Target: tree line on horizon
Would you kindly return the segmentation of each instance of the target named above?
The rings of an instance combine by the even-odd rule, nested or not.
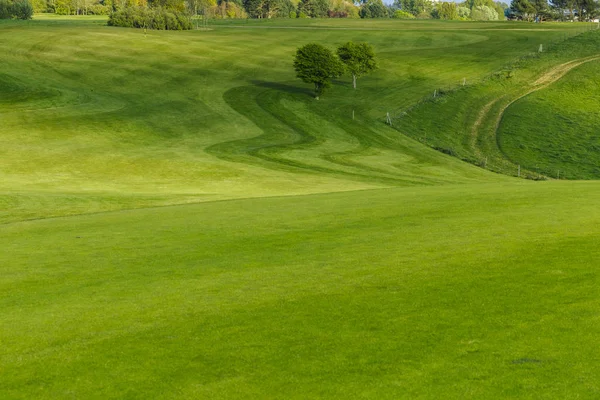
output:
[[[396,0],[390,5],[383,4],[383,0],[202,0],[0,0],[1,1],[30,1],[35,12],[44,12],[65,15],[108,15],[129,8],[163,9],[173,13],[179,13],[211,19],[241,19],[302,18],[380,18],[413,19],[472,20],[484,21],[489,20],[504,20],[509,6],[501,1],[487,0],[466,0],[462,3],[448,2],[437,2],[430,0]]]
[[[512,0],[510,7],[510,16],[524,20],[541,22],[549,20],[560,21],[591,21],[597,18],[600,14],[600,2],[597,0],[548,0]]]
[[[53,13],[64,15],[114,15],[114,25],[154,28],[147,21],[157,20],[158,29],[191,29],[192,25],[189,19],[194,16],[204,19],[235,19],[308,18],[382,18],[492,21],[510,19],[519,19],[540,22],[550,20],[567,21],[587,21],[595,19],[600,14],[599,0],[542,0],[512,0],[510,5],[501,1],[487,0],[466,0],[460,3],[443,1],[437,2],[430,0],[395,0],[389,6],[378,0],[300,0],[0,0],[0,18],[31,18],[31,11]],[[176,28],[160,27],[169,25],[168,21],[175,22]]]

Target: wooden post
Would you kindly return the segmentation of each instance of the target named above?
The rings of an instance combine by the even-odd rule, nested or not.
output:
[[[518,177],[522,176],[521,175],[521,168],[519,164],[518,166]]]

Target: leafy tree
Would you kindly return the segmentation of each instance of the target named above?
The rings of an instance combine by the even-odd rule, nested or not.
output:
[[[33,12],[33,6],[29,0],[0,0],[0,19],[11,19],[13,18],[26,20],[32,18]]]
[[[592,19],[598,15],[598,3],[594,0],[575,0],[575,6],[578,11],[578,19],[581,21],[587,21]]]
[[[381,0],[367,0],[362,6],[360,10],[359,14],[361,18],[384,18],[388,17],[388,13],[385,6]]]
[[[200,14],[206,16],[209,10],[217,5],[216,0],[186,0],[186,7],[189,13],[196,16]],[[241,4],[235,3],[241,6]]]
[[[564,11],[569,11],[569,17],[572,22],[574,19],[575,0],[550,0],[550,5],[562,18],[559,19],[564,20]]]
[[[13,16],[13,11],[12,4],[13,3],[8,0],[0,0],[0,19],[11,19]]]
[[[543,18],[543,16],[548,10],[548,4],[547,0],[532,0],[531,3],[535,11],[536,18],[539,18],[540,22]]]
[[[298,4],[298,12],[310,17],[315,18],[322,18],[328,16],[329,6],[329,0],[301,0]]]
[[[498,20],[498,12],[494,8],[487,6],[477,6],[472,9],[471,14],[471,19],[479,21],[493,21]]]
[[[352,74],[353,80],[353,86],[355,90],[357,78],[370,72],[377,68],[377,64],[375,58],[375,54],[372,46],[367,43],[358,43],[348,42],[337,49],[337,54],[347,70]]]
[[[353,1],[341,0],[330,0],[330,17],[331,15],[331,11],[335,12],[335,16],[351,18],[359,18],[359,11],[358,7],[354,5]]]
[[[244,0],[243,5],[249,16],[253,18],[270,18],[279,16],[283,16],[287,17],[294,7],[289,0]]]
[[[395,10],[393,15],[392,18],[401,19],[415,19],[415,16],[412,14],[406,11],[402,10]]]
[[[521,15],[524,19],[530,20],[532,15],[535,13],[535,9],[533,5],[527,0],[512,0],[510,7],[516,14]]]
[[[471,11],[468,7],[462,6],[458,6],[457,9],[457,13],[458,17],[462,19],[466,19],[470,18],[471,12]]]
[[[343,64],[330,50],[321,45],[315,43],[311,43],[299,48],[298,47],[294,60],[294,68],[296,72],[296,76],[305,82],[314,84],[315,96],[317,100],[326,88],[330,87],[331,83],[331,79],[341,76],[344,70]]]
[[[438,11],[439,17],[440,19],[449,20],[453,20],[458,19],[458,15],[456,3],[452,2],[442,2],[438,7]]]
[[[34,10],[32,5],[29,0],[15,0],[13,4],[13,11],[15,18],[25,20],[31,19],[33,15]]]

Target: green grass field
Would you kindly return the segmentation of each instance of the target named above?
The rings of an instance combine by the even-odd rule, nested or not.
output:
[[[547,89],[539,91],[519,101],[509,108],[499,132],[502,148],[511,159],[548,176],[572,179],[600,179],[600,137],[598,133],[598,110],[600,106],[600,86],[597,78],[600,73],[600,64],[596,62],[583,65],[570,73],[563,79]]]
[[[132,398],[283,399],[598,398],[600,373],[595,354],[598,333],[599,183],[562,181],[535,182],[500,174],[519,161],[528,174],[541,162],[568,164],[592,150],[593,129],[575,139],[577,131],[593,125],[593,84],[577,92],[569,89],[593,80],[599,63],[559,66],[593,55],[600,35],[579,24],[464,23],[432,21],[371,21],[317,20],[225,22],[211,24],[209,31],[151,32],[107,27],[104,19],[39,16],[28,22],[0,21],[0,278],[0,399]],[[332,48],[351,39],[369,41],[379,56],[380,70],[359,80],[356,92],[346,76],[318,101],[311,98],[310,87],[294,78],[292,59],[296,47],[314,40]],[[543,131],[560,126],[562,111],[577,125],[554,142],[544,141]],[[565,92],[571,95],[570,105],[541,121],[530,116],[563,101]],[[548,43],[549,51],[534,57],[540,43]],[[394,113],[394,127],[385,124],[386,112]],[[441,88],[443,94],[433,102],[426,98]],[[475,166],[486,156],[488,170]],[[560,148],[558,157],[546,149]]]

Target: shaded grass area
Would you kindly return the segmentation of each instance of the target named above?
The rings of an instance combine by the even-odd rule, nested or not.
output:
[[[487,24],[385,21],[306,21],[301,34],[277,21],[266,21],[255,30],[216,25],[212,31],[150,33],[101,26],[102,18],[46,18],[24,23],[0,21],[0,119],[0,310],[0,398],[216,398],[541,398],[598,397],[598,366],[594,356],[598,329],[598,184],[591,182],[520,182],[493,174],[433,150],[383,124],[385,112],[411,107],[435,88],[453,87],[465,77],[475,83],[547,38],[561,39],[574,25]],[[293,80],[291,61],[294,48],[311,40],[333,47],[348,40],[367,40],[376,47],[382,69],[360,80],[357,92],[343,79],[317,103],[307,94],[308,86]],[[491,142],[483,136],[474,143],[449,131],[441,136],[442,120],[457,133],[487,97],[513,85],[501,76],[480,86],[440,97],[435,105],[452,106],[453,113],[432,110],[426,127],[414,123],[416,136],[432,132],[460,157],[476,161]],[[514,80],[532,77],[569,55],[542,56]],[[209,200],[205,203],[133,210],[138,208]],[[569,41],[564,51],[581,51]],[[97,214],[42,219],[83,213]]]
[[[0,303],[3,313],[0,335],[1,398],[104,398],[108,397],[221,398],[435,398],[446,397],[479,398],[517,397],[521,398],[596,397],[599,371],[594,356],[597,335],[598,261],[597,228],[600,218],[595,200],[600,194],[598,184],[552,182],[539,184],[465,185],[451,187],[409,188],[281,198],[240,200],[8,224],[0,228],[0,239],[5,250],[1,254]]]
[[[9,205],[20,192],[47,193],[58,199],[61,193],[81,193],[82,204],[75,209],[110,210],[115,208],[102,200],[106,193],[140,199],[142,206],[150,205],[152,196],[162,199],[155,204],[187,203],[192,195],[201,200],[356,190],[387,186],[493,181],[500,178],[423,148],[383,124],[386,112],[410,106],[437,87],[456,84],[465,76],[474,81],[499,68],[507,61],[536,47],[541,37],[559,38],[572,30],[572,25],[556,25],[550,30],[530,29],[531,25],[417,23],[385,21],[305,21],[309,28],[315,23],[324,29],[306,29],[302,33],[286,28],[285,21],[264,21],[265,29],[247,30],[238,26],[220,25],[209,31],[175,32],[151,32],[102,26],[104,19],[38,16],[32,22],[1,22],[3,63],[0,67],[0,87],[2,91],[0,138],[0,190]],[[298,46],[313,41],[333,47],[349,40],[371,42],[376,49],[381,67],[376,73],[360,79],[357,92],[352,90],[349,79],[342,79],[317,103],[308,94],[309,86],[294,79],[292,56]],[[21,206],[3,221],[52,215],[36,201],[19,200]],[[516,29],[496,30],[499,26]]]
[[[554,66],[573,60],[598,54],[598,46],[600,35],[599,31],[590,31],[562,42],[557,42],[545,47],[546,51],[542,53],[532,53],[506,65],[477,84],[438,92],[438,97],[434,98],[430,96],[415,106],[398,110],[395,115],[394,126],[403,133],[442,152],[456,156],[473,164],[516,177],[519,163],[523,166],[521,176],[536,179],[542,171],[539,161],[523,153],[516,159],[510,154],[505,154],[498,144],[498,134],[497,129],[502,121],[503,130],[509,124],[500,118],[505,108],[512,109],[511,103],[530,91],[537,79]],[[519,131],[519,135],[525,136],[529,130],[539,128],[537,113],[531,109],[527,120],[514,127],[514,131]],[[551,122],[545,125],[547,134],[551,135],[560,131],[560,126]],[[571,129],[577,130],[586,129],[585,117],[580,127],[578,121],[572,120]],[[580,102],[590,97],[585,89],[579,92]],[[536,146],[544,146],[539,134],[535,139],[531,138],[530,143],[536,142]],[[580,137],[580,143],[593,147],[593,142]],[[555,108],[553,117],[560,119],[562,114]],[[594,118],[592,113],[587,113],[587,118]],[[548,175],[555,178],[555,172]],[[541,96],[535,93],[528,96]],[[564,147],[565,153],[570,152]]]
[[[598,132],[600,101],[598,77],[600,76],[600,65],[597,61],[581,66],[571,72],[564,78],[548,88],[530,95],[518,101],[507,110],[499,130],[499,137],[501,148],[514,162],[522,164],[528,168],[549,176],[567,179],[598,179],[600,175],[600,137]]]

